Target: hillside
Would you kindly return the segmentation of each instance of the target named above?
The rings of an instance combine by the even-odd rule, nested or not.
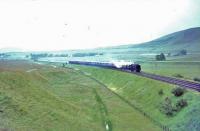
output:
[[[95,60],[99,61],[103,60],[105,61],[120,60],[143,61],[149,61],[155,60],[155,56],[156,54],[160,54],[162,52],[166,54],[170,53],[172,54],[176,54],[181,50],[185,49],[188,53],[188,55],[180,57],[172,57],[166,60],[179,60],[183,61],[185,60],[190,61],[199,60],[200,53],[200,27],[195,27],[197,28],[192,28],[180,31],[173,33],[167,35],[151,41],[143,43],[137,44],[132,44],[117,46],[102,48],[98,48],[90,50],[81,50],[73,51],[72,54],[75,53],[95,53],[95,52],[104,54],[101,56],[87,57],[83,57],[75,58],[73,59],[86,60]]]
[[[90,76],[94,77],[103,83],[108,86],[109,89],[116,93],[129,102],[134,106],[156,121],[163,125],[167,126],[171,131],[200,131],[200,124],[199,120],[200,118],[198,114],[200,113],[200,103],[199,101],[200,97],[199,93],[191,90],[187,90],[184,95],[178,97],[174,96],[171,92],[175,86],[161,82],[142,77],[127,73],[106,69],[96,67],[78,66],[74,66],[77,68],[90,74]],[[184,108],[174,114],[175,115],[169,116],[165,115],[160,109],[161,105],[166,99],[170,99],[173,109],[176,105],[176,102],[183,99],[188,101],[188,105]],[[161,96],[159,93],[162,89],[163,93]],[[170,105],[168,105],[166,109],[169,109]]]
[[[174,51],[180,49],[187,49],[189,51],[200,51],[200,27],[196,27],[198,28],[192,28],[185,30],[176,32],[162,37],[149,42],[138,44],[140,45],[133,45],[127,47],[129,48],[147,48],[154,49],[158,51],[159,50],[170,51]]]
[[[175,51],[179,49],[186,49],[192,52],[200,51],[200,27],[195,27],[197,28],[192,28],[176,32],[163,36],[154,40],[143,43],[135,44],[131,44],[119,46],[111,47],[107,48],[103,48],[101,49],[108,50],[112,50],[110,49],[118,50],[122,49],[125,50],[130,49],[136,51],[140,50],[145,51]]]
[[[130,131],[134,130],[141,131],[161,131],[161,129],[145,116],[127,104],[117,96],[95,81],[82,74],[78,71],[71,69],[61,68],[51,65],[36,64],[24,61],[4,61],[0,61],[0,130],[17,131],[67,131],[65,130],[74,131]]]

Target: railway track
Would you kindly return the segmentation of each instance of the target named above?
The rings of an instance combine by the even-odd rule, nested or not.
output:
[[[160,81],[175,85],[177,85],[185,88],[192,89],[196,91],[200,92],[200,83],[192,82],[193,81],[184,80],[176,78],[165,76],[158,75],[150,73],[142,72],[138,73],[140,72],[132,72],[129,70],[124,70],[116,68],[109,67],[98,65],[86,65],[87,66],[93,66],[109,69],[121,71],[126,72],[133,74],[137,74],[136,75],[148,78]],[[86,64],[77,63],[79,64],[77,65],[84,65]]]
[[[166,76],[163,76],[149,73],[141,72],[140,73],[132,72],[126,70],[122,70],[129,73],[136,74],[136,75],[152,79],[164,82],[171,84],[177,85],[182,87],[192,89],[197,91],[200,92],[200,83],[198,83],[186,80],[179,79]]]
[[[181,87],[182,87],[195,90],[196,91],[200,92],[200,83],[190,81],[186,80],[179,79],[171,77],[158,75],[156,74],[149,73],[143,72],[137,73],[139,72],[132,72],[129,70],[123,70],[115,68],[108,68],[106,69],[111,69],[125,72],[138,75],[139,76],[140,76],[156,80],[171,84],[180,86]],[[96,66],[99,67],[101,66]],[[102,67],[105,68],[107,67]]]

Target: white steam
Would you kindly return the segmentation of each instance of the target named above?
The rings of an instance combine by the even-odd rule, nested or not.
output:
[[[118,68],[123,67],[121,66],[126,65],[135,64],[133,62],[120,60],[121,61],[111,61],[111,63],[112,63]]]

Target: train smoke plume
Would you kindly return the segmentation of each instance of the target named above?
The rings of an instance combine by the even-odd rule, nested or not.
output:
[[[118,68],[123,67],[121,66],[126,65],[135,64],[133,62],[123,61],[125,60],[122,60],[118,61],[111,61],[111,63],[112,63]]]

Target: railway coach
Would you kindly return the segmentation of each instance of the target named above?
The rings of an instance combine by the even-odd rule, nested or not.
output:
[[[117,66],[113,63],[101,62],[95,62],[81,61],[68,61],[69,64],[75,64],[82,65],[95,66],[108,68],[115,69],[127,70],[133,72],[140,72],[141,70],[141,66],[138,64],[129,64],[125,65]]]

